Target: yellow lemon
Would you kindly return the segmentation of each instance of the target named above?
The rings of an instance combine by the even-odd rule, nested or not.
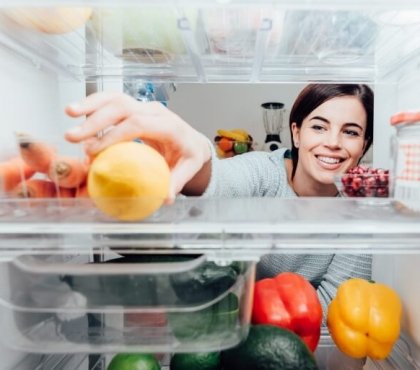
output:
[[[153,148],[144,144],[133,142],[125,142],[115,144],[100,152],[91,165],[88,176],[88,193],[98,208],[109,216],[122,220],[141,220],[149,216],[161,206],[169,191],[170,177],[170,170],[164,158]]]

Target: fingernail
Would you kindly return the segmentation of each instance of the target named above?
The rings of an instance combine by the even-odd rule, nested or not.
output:
[[[70,103],[67,107],[69,109],[73,111],[79,111],[81,109],[81,105],[79,103],[75,102],[74,103]]]
[[[169,197],[165,199],[163,204],[166,205],[170,205],[174,204],[175,200],[174,198],[169,198]]]
[[[164,199],[164,204],[167,205],[172,205],[175,201],[175,192],[173,188],[171,187],[169,190],[168,194],[165,200]]]
[[[66,133],[73,134],[77,135],[82,133],[82,130],[80,126],[75,126],[73,127],[66,131],[68,132]]]

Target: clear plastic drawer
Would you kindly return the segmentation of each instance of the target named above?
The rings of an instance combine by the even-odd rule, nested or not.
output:
[[[3,344],[22,351],[43,353],[108,352],[135,351],[146,352],[172,352],[217,350],[233,346],[246,336],[250,321],[253,287],[255,276],[255,264],[250,262],[235,262],[226,266],[219,266],[201,256],[183,255],[132,255],[101,263],[69,263],[47,262],[52,258],[25,256],[1,264],[2,275],[10,281],[1,288],[0,304],[2,325],[7,343]]]

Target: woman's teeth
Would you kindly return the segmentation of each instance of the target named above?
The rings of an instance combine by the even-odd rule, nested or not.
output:
[[[326,157],[322,156],[318,156],[317,158],[321,161],[328,164],[337,164],[341,162],[341,159],[337,158]]]

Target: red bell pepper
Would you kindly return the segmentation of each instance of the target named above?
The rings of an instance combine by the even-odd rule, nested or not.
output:
[[[300,336],[310,349],[311,351],[315,351],[319,341],[322,321],[322,307],[314,287],[303,277],[295,273],[287,272],[280,274],[274,278],[268,278],[255,282],[252,318],[253,324],[269,324],[288,329]]]

